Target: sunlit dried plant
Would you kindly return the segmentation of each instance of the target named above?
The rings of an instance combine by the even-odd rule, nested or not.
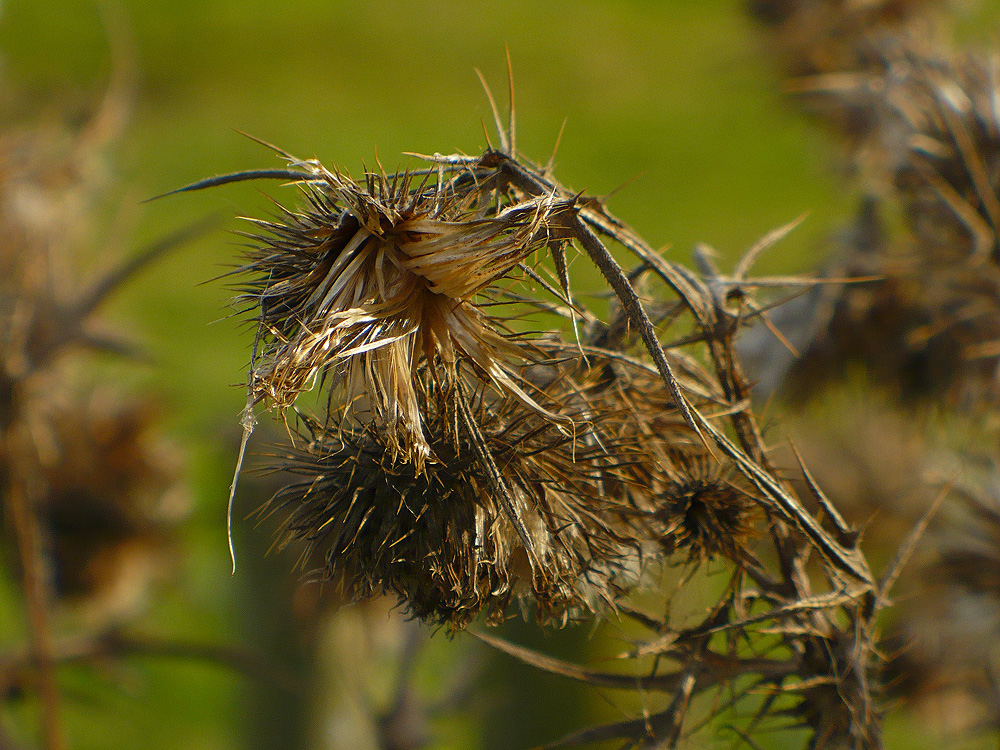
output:
[[[660,675],[605,680],[643,691],[667,689],[676,696],[661,717],[596,730],[600,735],[673,746],[700,726],[688,712],[693,696],[714,689],[743,706],[763,689],[790,698],[760,700],[753,724],[774,712],[794,713],[812,730],[816,748],[829,741],[868,748],[879,736],[874,615],[886,604],[895,569],[877,584],[856,544],[858,537],[814,484],[807,485],[825,520],[807,510],[768,456],[733,342],[740,326],[768,311],[751,293],[757,286],[808,285],[802,278],[747,279],[754,260],[793,226],[776,230],[750,250],[728,277],[713,266],[710,252],[699,252],[700,274],[662,257],[596,199],[572,192],[515,150],[512,110],[509,129],[498,125],[501,144],[477,156],[427,156],[428,168],[367,174],[361,182],[279,151],[288,168],[242,172],[204,180],[182,191],[268,177],[298,184],[307,202],[258,225],[240,289],[259,327],[249,379],[249,404],[291,405],[302,391],[319,384],[327,409],[320,417],[299,414],[295,448],[279,452],[277,465],[296,476],[264,510],[287,513],[285,540],[306,542],[305,562],[351,600],[392,593],[418,617],[462,629],[480,613],[499,621],[518,594],[526,594],[539,620],[552,623],[597,610],[625,612],[657,630],[656,644],[638,649],[674,665]],[[709,559],[729,573],[730,583],[702,623],[693,628],[641,615],[624,599],[653,561],[684,563],[693,572]],[[589,256],[614,292],[610,315],[602,319],[582,303],[569,284],[568,253]],[[639,258],[640,266],[626,272],[604,241],[611,239]]]
[[[423,428],[413,373],[424,366],[444,385],[457,382],[458,369],[538,409],[511,371],[531,355],[473,300],[550,240],[548,224],[553,202],[548,197],[505,206],[490,185],[481,185],[470,179],[434,179],[433,170],[419,175],[367,175],[364,186],[313,162],[301,163],[308,206],[301,212],[286,212],[280,221],[256,222],[264,232],[240,273],[248,277],[244,297],[259,309],[258,347],[250,384],[252,399],[287,407],[319,378],[330,377],[341,387],[340,400],[361,412],[370,411],[384,430],[393,455],[421,466],[430,454],[429,440]]]
[[[424,415],[434,457],[420,469],[411,462],[395,462],[380,430],[370,427],[329,433],[310,423],[311,441],[283,467],[305,478],[281,490],[272,502],[288,506],[288,536],[303,538],[326,558],[323,576],[332,578],[350,601],[390,592],[399,596],[417,616],[460,627],[482,610],[501,618],[514,595],[530,592],[537,605],[537,617],[545,622],[613,603],[619,586],[636,581],[642,554],[635,529],[640,515],[622,498],[608,495],[603,488],[629,459],[629,450],[598,427],[581,427],[578,441],[513,398],[500,402],[475,399],[470,405],[486,447],[510,492],[519,523],[528,537],[527,546],[490,488],[494,482],[470,434],[459,428],[457,416],[431,409]]]

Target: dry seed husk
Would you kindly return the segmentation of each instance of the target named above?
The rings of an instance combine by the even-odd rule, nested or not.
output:
[[[395,460],[377,423],[334,419],[335,430],[304,417],[305,448],[287,454],[283,468],[303,478],[277,492],[268,508],[288,513],[284,539],[307,543],[306,565],[318,565],[317,577],[335,582],[348,602],[390,592],[406,603],[415,616],[461,628],[481,612],[498,620],[518,594],[534,601],[540,622],[560,622],[584,612],[602,610],[639,582],[643,563],[681,552],[685,559],[701,559],[716,553],[731,554],[747,542],[753,499],[712,470],[702,442],[689,429],[655,370],[616,352],[588,349],[584,358],[550,342],[539,351],[564,355],[533,366],[524,376],[546,408],[571,421],[572,428],[548,420],[513,397],[479,396],[472,409],[488,448],[515,500],[517,519],[528,532],[529,552],[455,412],[454,395],[421,373],[421,407],[432,453],[422,467]]]

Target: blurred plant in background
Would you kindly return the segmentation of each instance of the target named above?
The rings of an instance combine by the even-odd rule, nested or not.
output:
[[[173,542],[173,527],[185,512],[177,449],[154,433],[155,405],[149,397],[125,398],[108,389],[97,390],[76,365],[81,351],[132,354],[134,347],[94,326],[94,311],[128,278],[176,243],[176,239],[157,245],[87,287],[72,283],[88,242],[100,242],[104,249],[114,249],[115,233],[94,241],[95,221],[109,179],[105,152],[124,127],[131,85],[125,70],[119,70],[101,103],[82,125],[74,127],[57,122],[6,132],[0,145],[0,261],[2,268],[2,303],[0,351],[0,474],[3,490],[4,541],[8,559],[21,578],[30,645],[20,663],[7,664],[2,680],[8,695],[36,688],[41,695],[45,746],[63,747],[56,666],[64,657],[52,623],[55,607],[69,609],[80,623],[73,636],[98,634],[111,623],[127,622],[146,594],[153,577],[165,573],[166,550]]]

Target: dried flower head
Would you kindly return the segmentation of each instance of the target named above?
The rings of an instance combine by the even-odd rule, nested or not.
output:
[[[600,414],[604,431],[616,437],[619,444],[631,446],[626,463],[609,480],[644,515],[643,533],[660,544],[664,553],[685,552],[691,560],[700,560],[720,553],[733,560],[740,560],[750,541],[758,507],[755,497],[736,480],[734,466],[723,458],[709,453],[695,432],[688,426],[663,382],[653,370],[639,360],[594,347],[585,351],[587,366],[559,374],[562,381],[575,382],[581,403],[593,414]],[[716,383],[693,363],[673,354],[674,366],[690,402],[704,412],[722,400]],[[607,331],[599,330],[599,338],[604,338]]]
[[[661,541],[668,552],[677,550],[686,552],[691,559],[703,559],[722,554],[730,560],[739,561],[753,536],[758,507],[749,493],[722,475],[720,466],[706,455],[687,455],[677,451],[672,462],[667,464],[667,478],[659,495],[660,501],[655,512],[656,521],[660,524],[659,533]]]
[[[422,423],[413,371],[426,366],[443,383],[455,382],[459,368],[533,408],[540,408],[510,373],[528,354],[473,300],[549,240],[545,225],[553,201],[543,198],[502,206],[493,194],[470,179],[425,178],[418,185],[411,174],[368,175],[363,185],[317,164],[309,164],[313,177],[303,186],[308,204],[300,213],[284,212],[280,221],[255,222],[264,232],[240,273],[251,278],[245,285],[246,299],[259,306],[258,346],[250,384],[252,399],[286,407],[319,378],[331,377],[343,388],[339,400],[361,413],[369,412],[385,430],[385,441],[395,457],[421,466],[430,454],[430,444]]]

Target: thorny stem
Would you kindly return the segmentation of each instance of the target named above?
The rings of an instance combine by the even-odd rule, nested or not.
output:
[[[566,227],[579,242],[612,287],[630,321],[638,328],[644,344],[686,422],[698,435],[708,434],[716,444],[760,490],[782,517],[794,524],[836,568],[869,587],[874,585],[872,574],[857,549],[848,549],[834,540],[808,512],[773,476],[774,472],[764,454],[759,428],[744,408],[736,411],[734,426],[743,448],[738,447],[712,425],[695,409],[691,409],[667,360],[653,324],[627,276],[594,230],[612,237],[657,273],[679,296],[707,331],[710,343],[719,334],[712,322],[716,317],[711,294],[700,279],[687,269],[665,260],[632,229],[606,211],[600,202],[576,197],[554,182],[522,165],[506,154],[489,151],[478,160],[478,167],[501,169],[517,188],[536,196],[548,193],[574,202],[568,209],[572,215]],[[788,532],[777,519],[772,519],[771,528],[787,580],[805,581],[795,573],[794,554],[790,547]],[[717,368],[726,371],[732,357],[717,358],[720,353],[717,349],[713,354]],[[734,380],[727,384],[732,396],[747,390]]]
[[[638,327],[645,343],[665,383],[673,393],[686,420],[701,434],[707,433],[717,445],[765,495],[775,502],[782,513],[812,539],[822,553],[839,568],[858,580],[870,585],[872,581],[871,573],[857,550],[848,550],[831,538],[805,509],[795,501],[770,473],[768,464],[753,460],[757,453],[763,458],[759,432],[752,420],[741,410],[744,421],[737,424],[739,436],[747,443],[742,451],[705,419],[699,412],[688,407],[670,368],[654,328],[634,289],[607,249],[580,217],[576,217],[574,228],[582,245],[611,284],[625,311]],[[672,283],[692,310],[698,313],[698,306],[692,304],[690,296],[684,294],[679,284]],[[783,551],[787,545],[780,543],[778,549]],[[735,381],[729,387],[739,386]]]
[[[687,423],[700,435],[701,431],[685,398],[656,335],[654,326],[642,305],[635,290],[620,266],[615,260],[606,247],[587,225],[577,216],[574,220],[574,228],[584,248],[595,264],[608,281],[619,298],[628,317],[635,322],[661,376],[674,398],[678,408]]]

